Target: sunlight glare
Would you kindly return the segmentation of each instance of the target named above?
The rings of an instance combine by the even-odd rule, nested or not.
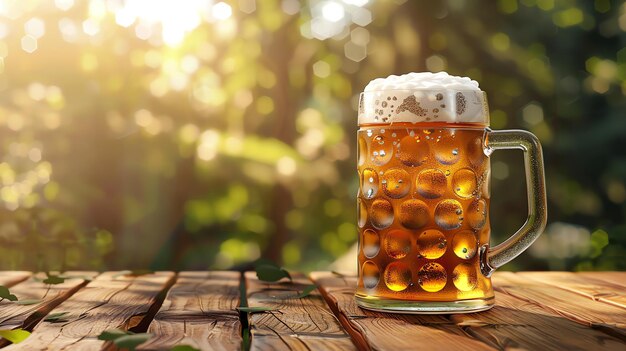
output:
[[[212,15],[215,19],[220,20],[224,20],[229,18],[232,14],[232,10],[231,6],[223,2],[218,2],[220,3],[215,4],[212,9]]]
[[[323,5],[321,9],[323,17],[327,20],[331,22],[338,22],[343,19],[345,15],[345,11],[343,6],[335,2],[328,1]]]

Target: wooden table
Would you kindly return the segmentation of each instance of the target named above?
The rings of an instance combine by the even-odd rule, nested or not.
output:
[[[33,332],[26,340],[17,345],[1,340],[3,350],[81,350],[116,349],[111,341],[97,340],[102,331],[113,328],[151,334],[150,339],[139,346],[139,350],[169,350],[176,345],[189,345],[202,350],[289,350],[500,350],[504,349],[555,350],[626,350],[626,272],[571,273],[567,272],[497,272],[493,279],[496,295],[496,306],[489,311],[471,314],[441,315],[402,315],[371,312],[358,308],[352,298],[357,278],[328,272],[315,272],[309,275],[295,274],[293,283],[269,284],[259,281],[253,272],[214,271],[210,272],[158,272],[135,276],[114,272],[69,272],[64,275],[76,277],[55,285],[44,284],[40,278],[28,272],[0,272],[0,283],[28,305],[5,301],[0,302],[0,330],[20,328]],[[257,313],[237,312],[237,306],[268,307],[273,311]],[[294,296],[313,281],[319,289],[302,299]],[[55,321],[45,316],[67,311],[63,317]]]

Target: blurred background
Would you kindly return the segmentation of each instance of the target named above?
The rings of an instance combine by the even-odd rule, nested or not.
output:
[[[475,78],[489,95],[492,129],[519,128],[533,131],[544,145],[550,220],[545,235],[507,268],[531,270],[626,270],[626,49],[626,4],[613,0],[504,0],[492,1],[308,0],[183,0],[0,0],[0,269],[196,269],[241,267],[262,256],[296,270],[324,269],[353,249],[356,241],[355,198],[358,186],[355,160],[356,96],[372,78],[415,71],[446,71]],[[522,154],[517,152],[497,152],[492,158],[492,229],[494,243],[505,239],[524,222],[527,210]]]

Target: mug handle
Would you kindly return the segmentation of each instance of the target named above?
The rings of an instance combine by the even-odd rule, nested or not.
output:
[[[488,244],[484,245],[480,248],[480,264],[482,273],[488,278],[498,268],[512,260],[528,248],[539,236],[545,228],[547,219],[547,206],[542,148],[537,137],[528,131],[518,130],[506,130],[492,131],[487,129],[484,140],[484,153],[489,157],[494,150],[511,149],[521,149],[524,153],[526,180],[528,200],[528,216],[526,222],[519,230],[505,241],[495,246],[490,248]]]

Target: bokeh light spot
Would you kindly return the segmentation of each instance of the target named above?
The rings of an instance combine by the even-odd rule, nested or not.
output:
[[[21,42],[21,47],[24,51],[28,53],[32,53],[37,50],[38,46],[38,43],[36,38],[31,35],[26,35],[22,37]]]

